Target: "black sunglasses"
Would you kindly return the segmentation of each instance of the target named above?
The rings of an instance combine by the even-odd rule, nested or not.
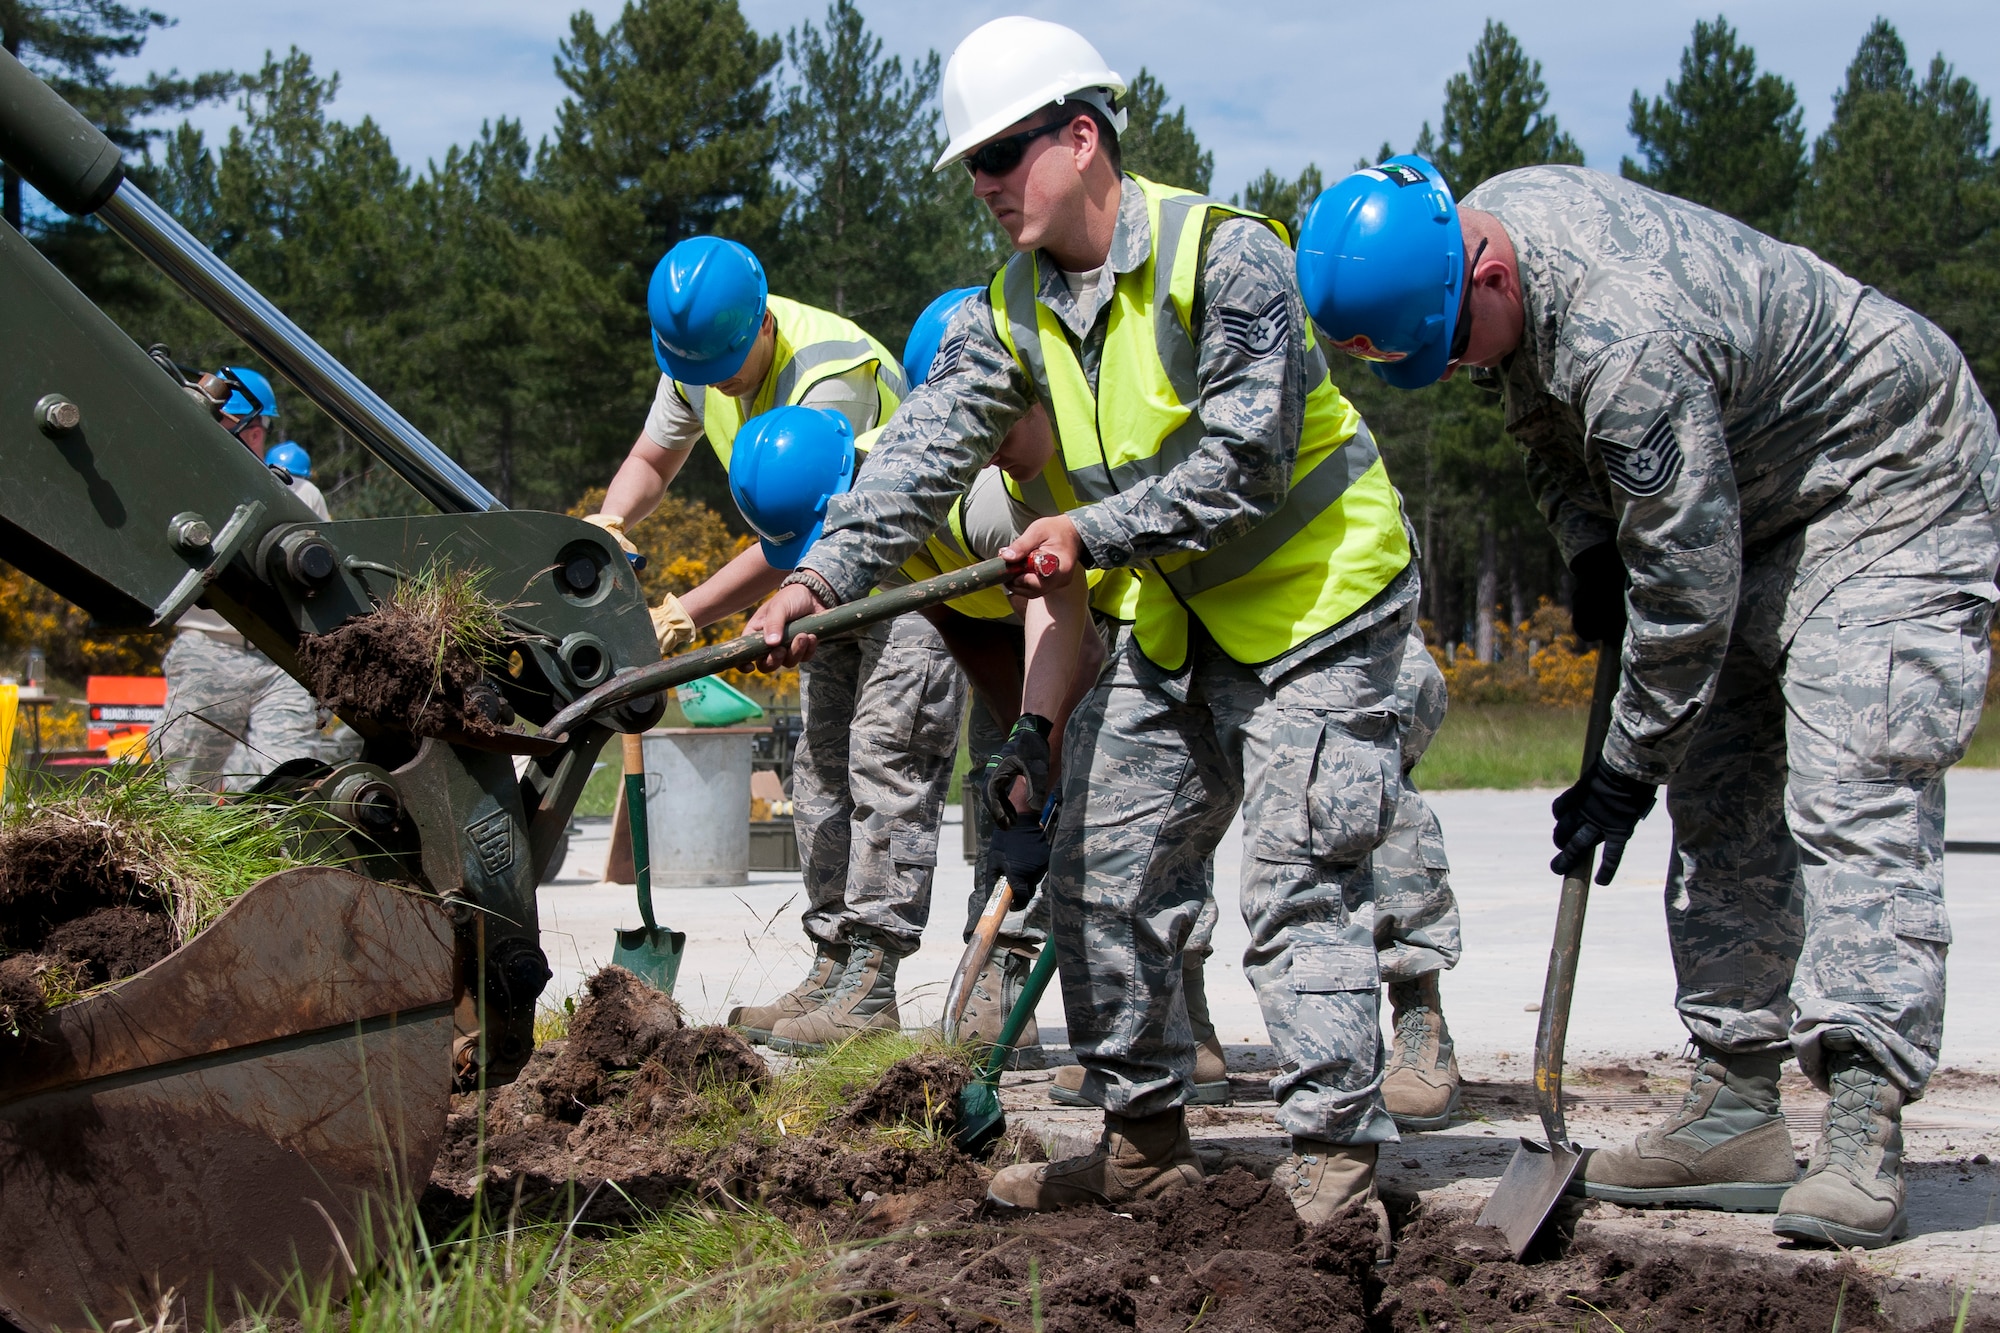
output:
[[[970,174],[983,172],[991,176],[1003,176],[1013,171],[1021,162],[1028,146],[1035,138],[1060,132],[1069,125],[1069,120],[1062,120],[994,140],[967,154],[962,161]]]
[[[1468,267],[1455,329],[1451,346],[1448,364],[1455,364],[1461,360],[1467,351],[1471,334],[1471,321],[1470,298],[1473,287],[1472,276],[1488,244],[1487,239],[1482,239]]]

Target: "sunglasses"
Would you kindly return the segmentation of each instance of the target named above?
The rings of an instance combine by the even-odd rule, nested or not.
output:
[[[1058,133],[1069,125],[1069,121],[1063,120],[994,140],[967,154],[963,162],[970,174],[982,173],[997,177],[1010,173],[1020,164],[1030,143],[1037,138]]]
[[[1467,267],[1467,273],[1449,357],[1449,364],[1456,364],[1463,358],[1469,345],[1472,327],[1470,301],[1473,286],[1471,278],[1488,244],[1488,240],[1482,239]]]

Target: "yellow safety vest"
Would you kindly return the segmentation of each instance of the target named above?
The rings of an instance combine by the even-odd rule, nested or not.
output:
[[[714,388],[676,384],[676,390],[702,420],[704,432],[726,471],[729,466],[733,441],[746,420],[778,406],[797,405],[818,382],[873,364],[879,403],[875,429],[864,433],[863,448],[890,418],[906,390],[901,364],[884,346],[851,321],[830,312],[774,295],[767,300],[775,326],[775,346],[771,366],[746,412],[742,402]]]
[[[1186,662],[1190,612],[1230,657],[1248,665],[1274,660],[1357,612],[1409,564],[1411,554],[1397,496],[1361,417],[1323,370],[1305,401],[1305,418],[1288,496],[1275,513],[1244,535],[1202,554],[1177,552],[1150,560],[1123,578],[1107,579],[1093,604],[1132,625],[1147,658],[1171,671]],[[1189,457],[1207,433],[1198,412],[1197,355],[1192,319],[1211,214],[1254,218],[1286,238],[1284,226],[1254,213],[1134,176],[1146,199],[1153,248],[1145,265],[1116,277],[1095,394],[1059,319],[1039,301],[1039,253],[1016,253],[995,276],[990,291],[997,332],[1048,406],[1061,444],[1057,458],[1026,491],[1031,504],[1066,511],[1102,500],[1146,478],[1161,476]],[[1292,331],[1314,346],[1310,325]]]
[[[965,494],[961,494],[951,507],[946,521],[901,568],[901,572],[914,581],[967,568],[979,562],[969,549],[964,527]],[[972,618],[997,620],[1009,619],[1014,613],[1012,602],[1004,588],[993,587],[951,600],[945,604]]]

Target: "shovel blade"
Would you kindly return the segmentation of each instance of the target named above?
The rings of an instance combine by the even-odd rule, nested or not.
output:
[[[1477,1219],[1478,1225],[1496,1228],[1504,1233],[1517,1261],[1525,1254],[1559,1200],[1568,1189],[1582,1161],[1582,1150],[1572,1143],[1553,1142],[1547,1145],[1524,1137],[1495,1190]]]
[[[612,963],[630,971],[662,993],[672,994],[685,946],[685,933],[661,927],[642,927],[616,931]]]
[[[953,1131],[954,1144],[964,1153],[975,1158],[983,1157],[1005,1131],[1006,1118],[993,1084],[982,1078],[967,1084],[960,1093],[958,1121]]]

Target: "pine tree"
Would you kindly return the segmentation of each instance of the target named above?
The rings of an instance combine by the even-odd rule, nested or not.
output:
[[[1195,133],[1187,124],[1185,106],[1176,107],[1170,115],[1166,112],[1167,94],[1161,82],[1142,67],[1130,84],[1122,103],[1129,120],[1119,139],[1123,169],[1159,183],[1206,193],[1210,190],[1214,161],[1213,152],[1203,150]]]
[[[1324,188],[1323,176],[1317,165],[1308,163],[1296,180],[1285,180],[1268,168],[1246,186],[1241,196],[1231,198],[1243,206],[1285,223],[1295,243],[1304,215]]]
[[[1584,156],[1573,138],[1559,127],[1556,117],[1545,112],[1548,99],[1539,61],[1531,60],[1503,23],[1488,19],[1481,38],[1469,56],[1467,70],[1448,79],[1439,130],[1435,135],[1426,121],[1414,151],[1437,165],[1460,198],[1489,177],[1524,166],[1546,163],[1582,164]]]
[[[2000,179],[1990,148],[1990,106],[1970,80],[1956,74],[1940,53],[1920,81],[1910,68],[1901,38],[1887,21],[1878,19],[1865,36],[1835,102],[1834,117],[1814,146],[1809,189],[1800,208],[1799,238],[1831,263],[1931,317],[1959,341],[1985,385],[2000,383],[2000,332],[1994,312],[2000,301]]]
[[[56,3],[26,3],[22,0],[0,0],[0,45],[44,79],[142,166],[150,142],[164,132],[139,126],[138,121],[159,112],[181,110],[229,95],[236,85],[235,75],[216,71],[182,79],[176,71],[150,74],[142,84],[116,81],[108,63],[139,55],[151,31],[174,25],[165,14],[109,0],[60,0]],[[18,231],[25,225],[22,181],[11,167],[4,168],[4,217]]]
[[[1648,103],[1635,89],[1631,102],[1629,128],[1646,161],[1624,158],[1621,169],[1626,178],[1719,210],[1772,235],[1786,227],[1806,170],[1802,117],[1792,85],[1774,73],[1757,74],[1754,50],[1738,42],[1736,33],[1720,15],[1713,23],[1697,20],[1690,45],[1682,52],[1679,81],[1668,81],[1663,94]]]

